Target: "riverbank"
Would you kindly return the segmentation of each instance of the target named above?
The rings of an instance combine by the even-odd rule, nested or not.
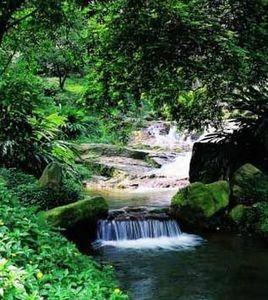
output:
[[[82,255],[73,244],[63,237],[59,231],[49,226],[33,207],[24,207],[14,192],[7,188],[4,179],[0,176],[0,237],[0,275],[4,289],[0,289],[1,299],[31,299],[37,300],[46,299],[56,300],[71,299],[105,299],[116,300],[127,299],[127,296],[121,292],[116,283],[113,273],[113,267],[109,265],[101,265],[95,262],[91,257]]]

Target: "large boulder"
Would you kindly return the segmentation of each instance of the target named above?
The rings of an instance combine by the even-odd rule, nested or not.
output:
[[[44,188],[48,188],[56,190],[58,190],[61,188],[63,179],[63,175],[62,166],[58,163],[54,162],[47,165],[47,166],[43,172],[39,180],[39,183],[40,187]]]
[[[66,228],[64,229],[72,228],[82,223],[93,223],[97,221],[97,219],[102,217],[106,215],[108,211],[108,205],[106,201],[101,197],[93,197],[95,198],[90,198],[73,203],[68,205],[57,207],[46,212],[45,213],[45,217],[49,223],[56,227]]]
[[[267,151],[262,140],[251,134],[251,132],[246,132],[242,135],[238,135],[231,141],[221,141],[219,144],[212,141],[204,142],[198,142],[194,144],[192,157],[190,167],[190,182],[199,182],[209,183],[224,179],[225,180],[229,180],[235,171],[243,165],[247,163],[250,163],[264,170],[268,170],[268,162]]]
[[[249,205],[256,202],[264,201],[268,201],[268,176],[251,164],[247,163],[241,167],[236,171],[232,177],[231,182],[232,193],[232,197],[235,203],[239,203]]]
[[[229,176],[229,153],[230,149],[229,144],[219,144],[211,142],[196,142],[193,147],[192,156],[190,164],[190,168],[189,177],[190,182],[196,182],[211,183],[220,180],[227,180]]]
[[[191,184],[185,188],[180,190],[172,199],[171,208],[171,214],[184,224],[189,227],[209,227],[209,220],[215,216],[219,211],[226,207],[229,203],[229,185],[227,181],[219,181],[209,184],[205,184],[198,182]]]

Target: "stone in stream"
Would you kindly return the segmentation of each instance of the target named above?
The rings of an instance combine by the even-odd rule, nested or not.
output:
[[[91,223],[95,222],[100,218],[107,215],[108,209],[108,205],[106,201],[101,197],[93,197],[66,205],[57,207],[52,209],[45,212],[45,217],[48,222],[52,225],[56,227],[60,227],[66,229],[72,228],[82,223]]]
[[[96,174],[111,178],[107,180],[90,180],[85,183],[86,188],[94,190],[101,188],[130,189],[132,190],[142,188],[164,188],[166,189],[184,186],[188,183],[187,179],[188,175],[187,169],[184,178],[180,175],[176,178],[176,172],[180,172],[184,167],[180,165],[169,174],[165,168],[165,174],[158,173],[158,170],[162,171],[163,166],[168,165],[174,162],[178,156],[177,150],[187,149],[191,148],[192,142],[187,139],[187,136],[177,133],[176,127],[169,122],[158,121],[148,123],[146,128],[143,128],[131,137],[128,146],[124,147],[119,147],[114,145],[100,144],[83,144],[78,147],[81,155],[78,160],[93,169]],[[136,134],[141,134],[141,139],[137,138]],[[180,157],[185,156],[181,153]],[[146,138],[143,134],[146,133]]]
[[[229,198],[230,190],[229,185],[227,181],[219,181],[209,184],[205,184],[198,182],[191,184],[185,188],[181,189],[172,199],[171,206],[171,214],[177,218],[186,225],[190,227],[208,227],[211,219],[221,210],[227,207],[229,203]]]
[[[143,207],[126,207],[121,209],[111,210],[109,212],[109,216],[108,214],[107,220],[123,221],[132,220],[146,220],[151,219],[162,220],[166,220],[170,219],[169,211],[169,207],[147,207],[141,206]]]
[[[92,143],[88,144],[81,144],[76,146],[81,155],[81,158],[84,159],[91,158],[93,153],[98,156],[106,156],[108,157],[113,156],[117,157],[118,156],[129,158],[144,160],[147,156],[149,152],[142,150],[119,146],[113,145],[111,144]]]
[[[238,204],[233,208],[232,209],[229,214],[230,219],[236,224],[240,224],[241,223],[244,216],[245,216],[246,212],[248,209],[248,207],[242,204]]]

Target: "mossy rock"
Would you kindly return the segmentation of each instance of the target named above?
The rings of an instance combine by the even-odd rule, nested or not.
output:
[[[47,166],[43,172],[42,175],[39,180],[39,186],[42,188],[48,188],[56,190],[60,189],[63,179],[63,175],[62,166],[58,163],[54,162],[47,165]]]
[[[236,171],[233,176],[231,180],[232,197],[235,203],[245,204],[247,205],[262,201],[268,201],[268,176],[266,175],[253,165],[249,164],[245,164]]]
[[[230,212],[229,215],[231,219],[234,223],[239,224],[242,222],[244,216],[245,216],[247,208],[245,205],[241,204],[238,204],[240,205],[236,205]]]
[[[246,216],[246,220],[245,221],[256,234],[266,238],[268,241],[268,203],[266,202],[258,202],[253,205],[250,209]]]
[[[56,227],[59,227],[67,229],[73,227],[79,223],[84,222],[96,222],[100,218],[106,215],[108,211],[108,205],[105,199],[101,197],[95,197],[75,202],[68,205],[57,207],[46,212],[45,213],[45,217],[49,223]]]
[[[198,182],[192,184],[181,190],[173,197],[171,205],[171,214],[176,216],[181,220],[185,222],[189,225],[200,224],[214,216],[218,212],[229,204],[229,193],[230,195],[229,185],[227,181],[219,181],[209,184],[205,184]]]

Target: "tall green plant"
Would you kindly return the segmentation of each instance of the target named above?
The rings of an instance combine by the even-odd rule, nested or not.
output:
[[[66,145],[58,139],[60,131],[60,127],[64,124],[65,118],[58,115],[55,108],[54,113],[47,113],[45,108],[51,104],[51,99],[45,97],[43,93],[41,82],[33,75],[29,73],[25,76],[24,67],[18,64],[15,68],[6,74],[0,82],[0,165],[8,167],[19,167],[36,173],[40,173],[46,163],[53,158],[53,149],[56,146],[66,147]]]

